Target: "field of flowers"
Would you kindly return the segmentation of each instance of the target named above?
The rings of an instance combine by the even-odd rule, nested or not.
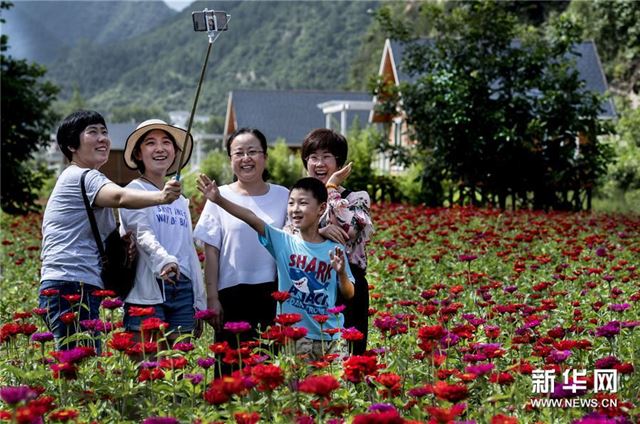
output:
[[[0,421],[27,423],[36,422],[255,423],[440,423],[455,422],[498,423],[637,423],[640,407],[640,216],[496,211],[469,208],[437,209],[389,204],[374,206],[375,238],[370,244],[371,324],[369,353],[363,356],[334,357],[310,363],[291,354],[290,341],[300,334],[292,317],[280,316],[261,348],[254,343],[235,350],[214,341],[210,327],[199,340],[178,342],[172,350],[163,350],[161,344],[135,345],[120,328],[122,314],[119,301],[105,294],[100,321],[81,323],[101,332],[103,351],[99,357],[91,347],[56,353],[36,307],[39,273],[40,215],[15,218],[2,215],[2,280],[0,284]],[[221,363],[231,364],[240,371],[223,378],[215,378]],[[142,352],[148,356],[140,363],[131,359]],[[555,400],[555,406],[538,404],[538,400]],[[353,331],[343,331],[345,339],[359,336]]]

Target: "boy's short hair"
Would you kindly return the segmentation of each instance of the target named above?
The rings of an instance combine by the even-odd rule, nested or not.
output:
[[[346,138],[341,134],[331,129],[323,128],[319,128],[310,132],[305,138],[302,144],[301,155],[304,167],[306,170],[309,156],[319,150],[326,150],[332,154],[333,154],[336,159],[336,163],[339,168],[345,164],[348,153],[348,144]]]
[[[319,203],[323,203],[327,202],[328,198],[328,192],[324,184],[319,180],[315,178],[311,177],[306,177],[300,179],[294,183],[292,187],[290,192],[295,189],[299,189],[304,190],[311,192],[313,196]]]
[[[80,143],[80,135],[89,125],[100,124],[106,126],[104,118],[98,112],[92,111],[80,110],[68,115],[62,122],[58,128],[56,136],[57,144],[62,152],[68,160],[72,160],[72,152],[68,149],[71,147],[78,150]]]

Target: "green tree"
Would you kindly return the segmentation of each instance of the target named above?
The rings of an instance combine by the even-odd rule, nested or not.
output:
[[[346,182],[346,186],[353,191],[364,190],[368,190],[368,186],[372,183],[372,163],[378,147],[384,140],[384,136],[372,127],[361,129],[356,127],[349,131],[347,138],[349,147],[347,162],[353,162],[352,171]]]
[[[446,199],[443,184],[449,179],[470,202],[496,202],[504,208],[508,196],[517,197],[523,206],[566,208],[566,193],[587,193],[605,172],[608,150],[596,137],[604,130],[597,117],[601,100],[596,94],[586,92],[568,57],[571,47],[578,39],[580,29],[569,19],[556,19],[547,31],[520,25],[517,17],[509,12],[509,4],[491,1],[456,3],[452,8],[429,7],[424,10],[433,26],[433,37],[428,40],[420,39],[407,43],[405,69],[413,76],[413,82],[403,83],[400,89],[402,105],[418,149],[428,162],[422,181],[424,200],[431,204],[440,204]],[[573,207],[583,207],[579,197],[574,197]],[[527,193],[533,193],[532,206],[527,201]]]
[[[269,150],[267,166],[270,176],[269,181],[289,188],[300,178],[303,176],[303,168],[302,163],[298,156],[293,154],[283,139],[276,140],[275,146]]]
[[[51,83],[42,80],[46,72],[45,68],[37,64],[15,59],[5,53],[8,48],[8,37],[3,34],[0,41],[1,63],[0,75],[2,88],[1,105],[2,112],[1,121],[2,145],[1,198],[0,205],[5,212],[14,214],[23,213],[34,209],[38,191],[42,186],[45,175],[30,162],[36,152],[47,145],[50,131],[59,117],[50,109],[59,89]],[[0,4],[0,10],[9,9],[13,4],[3,0]],[[4,19],[0,17],[0,23],[4,23]]]
[[[136,104],[126,106],[113,108],[113,110],[110,117],[112,122],[128,122],[132,121],[138,123],[150,119],[160,119],[166,122],[170,122],[170,118],[167,112],[162,108],[156,105],[148,106]]]
[[[228,184],[232,182],[234,177],[229,160],[229,157],[225,150],[213,150],[205,157],[200,165],[200,172],[205,174],[216,181],[218,185]]]

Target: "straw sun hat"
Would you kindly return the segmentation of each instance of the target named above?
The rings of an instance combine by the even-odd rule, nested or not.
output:
[[[184,148],[186,131],[180,128],[170,125],[159,119],[151,119],[140,123],[137,127],[128,137],[126,141],[124,153],[124,159],[127,167],[136,171],[138,167],[134,160],[133,155],[134,148],[141,137],[148,132],[156,129],[165,131],[173,137],[180,150],[176,152],[175,160],[168,170],[166,175],[171,175],[176,173],[178,169],[178,163],[180,159],[181,152]],[[188,163],[193,149],[193,139],[190,133],[186,143],[185,159],[182,168]]]

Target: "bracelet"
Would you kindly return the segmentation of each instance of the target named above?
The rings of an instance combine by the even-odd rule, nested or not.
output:
[[[338,188],[337,184],[329,183],[327,184],[326,185],[327,190],[331,189],[335,189],[336,191]]]

